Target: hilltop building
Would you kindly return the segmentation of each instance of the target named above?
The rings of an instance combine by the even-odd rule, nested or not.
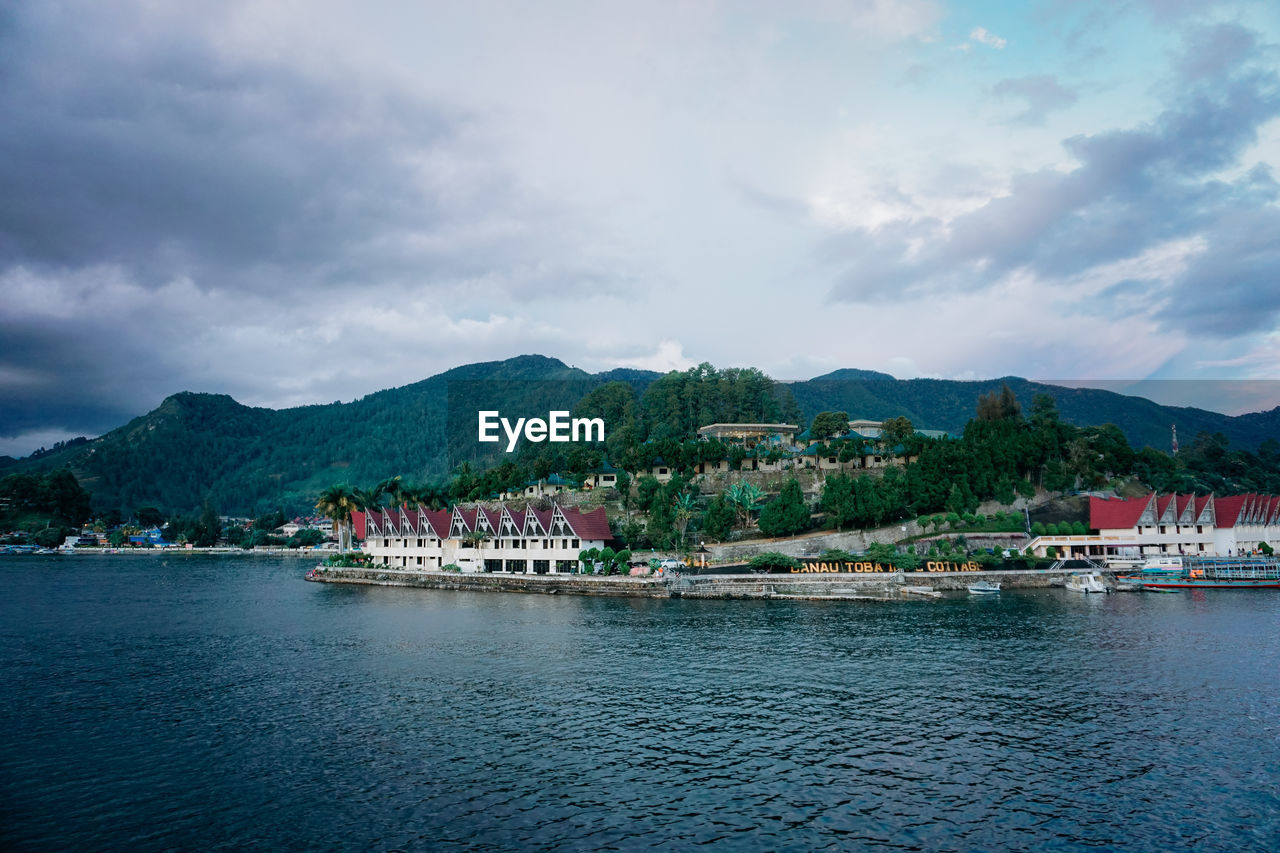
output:
[[[789,424],[716,423],[699,428],[698,437],[702,439],[715,439],[742,444],[749,449],[761,443],[777,446],[789,446],[793,444],[795,436],[800,430],[800,426]]]
[[[352,513],[357,536],[364,540],[363,551],[373,557],[375,565],[408,569],[437,569],[454,563],[465,572],[546,573],[569,573],[578,567],[578,554],[582,549],[600,548],[613,538],[603,507],[587,512],[555,505],[549,510],[513,509],[502,503],[495,509],[454,507],[453,511],[404,508]]]

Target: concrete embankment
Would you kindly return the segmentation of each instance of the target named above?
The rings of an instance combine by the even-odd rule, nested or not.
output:
[[[921,590],[965,591],[967,586],[980,580],[999,581],[1005,590],[1061,585],[1070,573],[1060,571],[789,575],[703,575],[661,579],[559,575],[468,574],[387,569],[322,568],[308,574],[308,579],[320,582],[409,587],[452,590],[607,596],[736,599],[900,600],[920,597]]]
[[[309,579],[321,582],[411,587],[452,590],[639,597],[668,597],[668,587],[662,580],[643,578],[615,577],[597,577],[582,575],[565,575],[481,574],[414,571],[388,569],[320,568],[308,575]]]

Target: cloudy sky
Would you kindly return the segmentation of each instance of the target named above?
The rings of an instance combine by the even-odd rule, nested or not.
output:
[[[743,2],[168,2],[17,0],[0,5],[0,450],[19,455],[65,437],[108,431],[181,389],[228,393],[248,404],[276,407],[351,399],[469,362],[539,351],[592,371],[623,365],[669,370],[698,362],[759,366],[778,378],[807,378],[842,366],[957,379],[1015,374],[1048,379],[1275,379],[1280,365],[1280,4],[1197,0],[1045,0],[1021,3],[932,0],[812,0]]]

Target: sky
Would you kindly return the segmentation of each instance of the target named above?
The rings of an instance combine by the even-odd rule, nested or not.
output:
[[[844,366],[960,380],[1011,375],[1066,380],[1182,380],[1171,389],[1242,379],[1232,412],[1277,406],[1280,349],[1280,3],[1197,0],[1043,0],[1020,3],[931,0],[795,0],[791,2],[430,2],[18,0],[0,8],[0,452],[19,456],[66,438],[104,433],[182,390],[227,393],[246,404],[276,408],[353,399],[467,363],[538,352],[593,372],[618,367],[757,366],[778,379],[806,379]]]

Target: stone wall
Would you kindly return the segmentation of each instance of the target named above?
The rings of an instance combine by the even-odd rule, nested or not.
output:
[[[311,578],[321,582],[412,587],[434,589],[555,594],[559,593],[579,595],[643,597],[668,597],[667,588],[663,582],[645,578],[613,577],[596,577],[580,575],[507,575],[429,572],[383,569],[328,568],[317,570]]]

